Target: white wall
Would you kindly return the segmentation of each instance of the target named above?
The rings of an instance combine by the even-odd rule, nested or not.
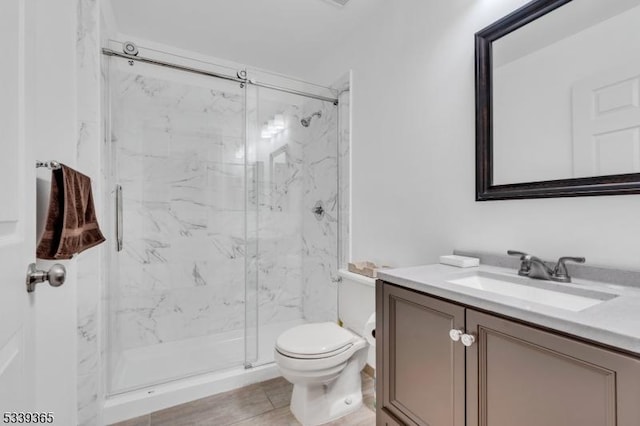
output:
[[[475,202],[474,67],[474,33],[523,4],[527,0],[399,0],[386,3],[353,38],[344,41],[332,57],[323,61],[305,76],[310,81],[329,81],[349,68],[353,69],[353,257],[403,265],[429,263],[455,248],[471,248],[503,253],[509,248],[527,250],[547,259],[563,255],[585,255],[589,264],[640,268],[639,222],[640,195],[509,201]]]
[[[368,13],[375,11],[384,0],[359,0],[350,2],[348,7],[340,7],[331,1],[315,0],[143,0],[104,0],[105,12],[111,16],[109,20],[113,31],[128,35],[132,41],[139,43],[142,38],[189,51],[193,58],[194,51],[209,57],[221,58],[238,63],[261,67],[266,70],[296,77],[313,62],[324,57],[363,22],[367,22]]]
[[[76,126],[77,134],[75,148],[78,170],[91,177],[98,220],[107,239],[112,238],[107,233],[108,218],[104,211],[101,183],[101,159],[102,145],[101,124],[100,49],[100,37],[99,0],[76,0],[76,8],[77,21],[75,42],[76,52],[76,99],[77,103]],[[101,424],[101,408],[104,401],[101,380],[101,355],[100,348],[104,334],[99,333],[102,322],[100,299],[102,258],[106,250],[106,243],[79,254],[77,258],[77,295],[78,299],[77,308],[78,315],[77,326],[77,406],[79,426],[91,426]]]
[[[97,3],[91,0],[63,1],[40,0],[35,2],[36,30],[34,37],[35,58],[35,156],[42,160],[57,160],[77,169],[92,177],[94,191],[99,195],[100,149],[100,102]],[[67,267],[67,280],[61,288],[39,285],[35,298],[36,308],[36,333],[37,391],[35,397],[38,411],[54,411],[56,425],[99,425],[99,346],[98,342],[99,260],[100,248],[94,248],[69,261],[60,261]],[[38,169],[37,194],[38,230],[42,230],[48,202],[51,173],[45,169]],[[38,261],[38,268],[47,270],[54,261]],[[101,197],[95,196],[96,206],[100,212]]]
[[[35,120],[35,155],[41,160],[57,160],[74,167],[76,157],[76,75],[75,71],[76,2],[40,0],[35,3],[36,23],[35,48],[35,103],[34,108]],[[63,287],[55,288],[45,284],[40,284],[35,295],[36,317],[35,321],[36,335],[36,411],[54,411],[56,425],[77,425],[76,404],[76,376],[77,370],[76,347],[77,299],[76,260],[62,262],[67,268],[67,279]],[[51,173],[41,168],[38,172],[38,209],[46,209]],[[38,261],[38,268],[47,270],[53,262]]]

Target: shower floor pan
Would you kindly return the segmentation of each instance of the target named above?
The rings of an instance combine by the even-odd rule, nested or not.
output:
[[[244,342],[242,330],[210,336],[160,344],[124,351],[118,359],[112,382],[112,392],[105,402],[104,411],[104,423],[110,424],[197,399],[238,388],[280,376],[277,366],[273,362],[273,349],[277,336],[288,328],[307,322],[301,319],[292,321],[261,326],[258,348],[258,359],[252,363],[253,368],[245,369],[243,364],[244,356]]]
[[[112,388],[114,394],[130,391],[181,378],[223,369],[244,364],[245,354],[245,345],[243,329],[219,334],[164,343],[126,350],[118,357],[112,383]],[[273,349],[277,336],[287,329],[296,325],[303,324],[305,320],[296,320],[280,323],[272,324],[261,327],[258,350],[258,359],[250,364],[257,365],[273,362]]]

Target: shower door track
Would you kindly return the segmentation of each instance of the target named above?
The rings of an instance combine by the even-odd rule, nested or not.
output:
[[[324,101],[331,102],[336,106],[338,103],[338,99],[314,94],[306,92],[260,82],[250,79],[238,77],[191,67],[139,56],[131,55],[115,51],[107,48],[103,48],[102,53],[107,56],[113,56],[123,58],[132,61],[136,61],[159,66],[175,69],[206,76],[214,77],[237,82],[280,91],[293,94]]]

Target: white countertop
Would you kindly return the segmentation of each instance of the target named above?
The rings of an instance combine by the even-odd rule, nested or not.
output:
[[[573,279],[572,283],[567,284],[544,281],[556,285],[590,290],[617,295],[615,298],[577,312],[552,307],[494,293],[453,284],[448,281],[463,277],[474,271],[483,271],[520,279],[515,270],[486,265],[470,268],[460,268],[439,264],[378,271],[378,278],[397,285],[480,309],[527,322],[585,339],[622,349],[640,355],[640,288],[603,283],[581,279]],[[541,281],[525,278],[533,283]]]

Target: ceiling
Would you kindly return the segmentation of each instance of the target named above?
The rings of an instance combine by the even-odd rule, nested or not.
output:
[[[340,6],[329,0],[115,0],[107,0],[112,22],[107,21],[111,31],[127,35],[135,42],[136,38],[155,42],[289,75],[303,78],[337,46],[356,31],[360,25],[367,22],[367,17],[383,4],[383,0],[351,0],[344,6]]]

